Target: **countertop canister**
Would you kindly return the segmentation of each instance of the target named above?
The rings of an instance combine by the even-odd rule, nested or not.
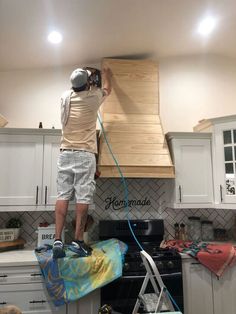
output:
[[[191,216],[193,217],[188,217],[189,222],[188,227],[188,237],[190,241],[201,241],[201,224],[200,217],[199,217]]]
[[[202,240],[205,241],[213,241],[214,239],[213,223],[212,222],[207,220],[203,220],[201,223],[202,227]]]

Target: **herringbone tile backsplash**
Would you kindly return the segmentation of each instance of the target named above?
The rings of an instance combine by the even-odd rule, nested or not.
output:
[[[174,234],[174,224],[183,222],[187,225],[189,216],[196,216],[213,221],[214,228],[224,228],[228,230],[232,228],[234,221],[234,211],[218,209],[172,209],[167,207],[167,192],[166,194],[167,185],[166,181],[162,179],[127,179],[129,206],[128,214],[122,203],[125,199],[124,188],[121,179],[97,179],[97,191],[94,199],[95,209],[89,212],[93,217],[94,223],[89,232],[89,237],[90,241],[94,241],[98,239],[98,222],[102,219],[126,219],[127,215],[131,219],[164,219],[165,233],[165,238],[172,238]],[[54,212],[47,211],[26,212],[0,212],[0,228],[4,228],[7,221],[12,217],[17,217],[21,218],[23,225],[21,231],[21,235],[27,242],[27,246],[34,247],[37,245],[37,235],[36,231],[40,222],[46,221],[50,223],[54,223]],[[70,242],[73,237],[73,229],[70,223],[74,217],[74,211],[69,211],[67,216],[66,229],[66,242]]]

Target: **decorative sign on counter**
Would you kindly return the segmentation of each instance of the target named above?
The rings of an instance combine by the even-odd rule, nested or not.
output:
[[[107,197],[105,200],[106,204],[105,209],[107,210],[111,208],[111,209],[116,210],[125,209],[123,208],[127,207],[126,200],[122,199],[124,200],[117,199],[116,195],[112,197]],[[141,199],[135,200],[136,199],[130,200],[128,200],[128,207],[140,207],[148,205],[148,206],[151,205],[151,201],[146,196],[145,199]]]

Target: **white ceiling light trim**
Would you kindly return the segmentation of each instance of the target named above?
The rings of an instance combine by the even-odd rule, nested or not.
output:
[[[207,36],[212,33],[212,32],[215,28],[217,23],[216,18],[215,18],[211,16],[204,18],[199,24],[198,29],[198,33],[202,35],[203,36]]]
[[[63,38],[61,34],[62,33],[60,33],[57,31],[51,31],[53,32],[49,33],[48,37],[48,41],[53,44],[57,44],[61,43],[61,42]]]

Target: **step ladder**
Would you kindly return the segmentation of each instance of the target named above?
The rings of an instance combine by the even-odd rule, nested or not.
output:
[[[172,302],[164,284],[155,263],[150,255],[146,251],[142,250],[140,253],[142,260],[147,272],[142,285],[136,302],[133,310],[132,314],[138,314],[138,311],[141,305],[143,306],[145,313],[150,314],[148,313],[156,314],[160,313],[171,314],[183,314],[180,312],[176,312]],[[153,288],[154,293],[145,293],[149,280]]]

